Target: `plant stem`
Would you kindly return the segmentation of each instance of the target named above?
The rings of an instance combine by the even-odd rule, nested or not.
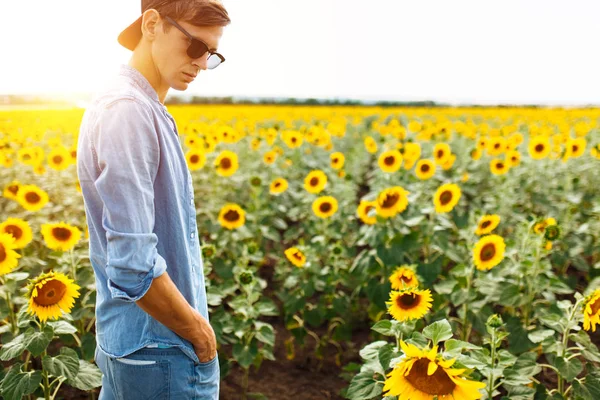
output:
[[[463,306],[464,313],[463,322],[462,329],[463,327],[463,341],[468,341],[469,334],[468,317],[468,307],[470,295],[470,291],[474,272],[474,266],[472,263],[469,273],[467,277],[467,295],[466,300]]]
[[[494,328],[492,329],[491,346],[491,370],[488,385],[488,398],[491,399],[493,398],[494,384],[494,379],[495,355],[496,350],[495,335],[496,329]]]

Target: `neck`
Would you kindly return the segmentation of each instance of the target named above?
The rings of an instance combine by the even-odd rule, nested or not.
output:
[[[145,46],[141,45],[134,50],[128,64],[128,65],[139,71],[148,81],[157,93],[159,101],[163,104],[170,86],[163,82],[160,74],[152,59],[150,51]]]

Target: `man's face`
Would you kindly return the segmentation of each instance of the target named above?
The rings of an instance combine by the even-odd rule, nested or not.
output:
[[[152,51],[155,64],[159,70],[162,77],[163,83],[168,84],[171,88],[182,91],[187,89],[189,84],[200,71],[207,69],[207,60],[210,54],[209,51],[199,58],[193,59],[188,56],[187,51],[191,41],[184,33],[163,18],[160,23],[170,25],[170,30],[166,33],[163,32],[162,26],[157,29],[157,36]],[[195,38],[201,40],[207,44],[212,51],[217,51],[220,39],[223,33],[223,27],[217,26],[203,27],[199,27],[183,21],[175,21],[191,35]]]

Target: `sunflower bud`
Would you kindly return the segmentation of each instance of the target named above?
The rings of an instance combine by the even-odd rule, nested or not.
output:
[[[496,329],[501,327],[502,325],[503,327],[503,321],[500,315],[496,314],[492,314],[488,319],[486,323],[488,327]]]
[[[258,244],[254,242],[251,242],[247,244],[248,253],[251,254],[255,254],[259,249]]]
[[[549,241],[554,241],[558,239],[560,235],[560,229],[558,225],[547,225],[545,229],[544,238]]]
[[[260,177],[255,177],[257,176],[253,177],[252,177],[250,181],[251,185],[257,187],[261,185],[262,181]]]
[[[202,254],[204,258],[208,259],[212,258],[215,254],[216,253],[216,249],[214,245],[210,244],[205,244],[201,247],[202,251]]]
[[[247,271],[245,271],[241,273],[239,277],[241,283],[245,285],[246,285],[250,284],[253,280],[253,276],[251,272]]]

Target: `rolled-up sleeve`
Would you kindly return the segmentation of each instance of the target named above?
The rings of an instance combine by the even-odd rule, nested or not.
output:
[[[95,146],[100,173],[94,185],[103,202],[102,224],[106,231],[107,247],[106,273],[108,278],[108,285],[112,298],[119,298],[129,302],[135,302],[144,296],[154,279],[164,273],[167,267],[165,259],[157,253],[157,235],[153,233],[155,221],[154,190],[154,182],[158,169],[160,157],[160,149],[156,129],[150,112],[143,103],[132,99],[119,99],[106,107],[98,117],[97,134]]]

